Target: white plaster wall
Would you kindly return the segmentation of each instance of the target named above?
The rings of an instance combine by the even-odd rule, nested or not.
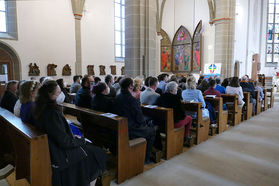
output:
[[[117,71],[117,75],[121,75],[121,67],[124,66],[124,62],[115,62],[114,57],[114,0],[91,0],[87,0],[85,4],[85,10],[84,15],[82,19],[81,29],[82,43],[82,70],[83,74],[87,73],[87,65],[94,65],[95,75],[99,76],[99,65],[106,65],[106,73],[110,75],[110,65],[116,65]]]
[[[203,23],[203,31],[202,46],[203,50],[202,53],[202,57],[203,63],[214,63],[214,54],[215,32],[215,27],[209,25],[209,10],[207,1],[201,0],[171,0],[166,2],[165,7],[163,15],[162,28],[166,31],[172,41],[178,28],[182,25],[186,27],[189,31],[192,36],[195,29],[201,19]],[[158,60],[160,63],[160,38],[156,41],[159,42],[157,45],[158,49],[157,48],[158,55],[157,53]]]
[[[53,78],[62,77],[62,69],[65,64],[69,64],[72,68],[74,74],[75,51],[74,21],[72,11],[71,2],[66,0],[38,0],[36,1],[17,1],[17,12],[18,34],[18,40],[8,40],[2,39],[0,40],[10,45],[18,54],[21,61],[22,75],[22,79],[31,79],[28,75],[29,68],[28,67],[29,63],[34,63],[35,61],[40,68],[41,76],[47,76],[47,64],[54,63],[59,66],[56,68],[57,76]],[[68,82],[72,82],[72,78],[64,76],[64,79]]]
[[[58,75],[53,78],[55,79],[62,77],[62,68],[65,64],[69,64],[72,69],[72,75],[75,75],[75,23],[72,11],[71,0],[38,0],[34,1],[17,1],[18,40],[14,40],[0,39],[5,43],[11,46],[19,55],[21,61],[22,73],[22,79],[31,79],[28,75],[28,64],[36,62],[40,68],[41,76],[47,76],[47,64],[54,63],[58,65],[56,69]],[[114,0],[86,0],[84,15],[81,21],[82,53],[82,74],[87,74],[87,65],[91,64],[95,66],[95,74],[99,77],[99,65],[105,65],[107,74],[110,74],[110,65],[117,65],[117,75],[121,75],[121,68],[125,63],[115,63],[114,58]],[[64,80],[69,83],[72,83],[72,76],[63,76]],[[36,77],[37,81],[40,78]]]
[[[258,53],[260,54],[261,69],[260,73],[264,73],[267,76],[272,76],[274,71],[274,67],[265,67],[266,57],[266,30],[267,22],[266,24],[267,18],[267,0],[236,0],[236,13],[239,15],[236,15],[235,38],[235,60],[241,61],[240,68],[240,76],[243,76],[245,74],[251,75],[252,63],[252,58],[253,54]]]
[[[239,61],[240,63],[240,76],[247,73],[246,72],[247,50],[247,41],[248,21],[249,17],[248,16],[249,12],[246,10],[249,10],[248,6],[249,4],[247,0],[236,0],[236,6],[235,25],[235,32],[234,55],[235,61]]]

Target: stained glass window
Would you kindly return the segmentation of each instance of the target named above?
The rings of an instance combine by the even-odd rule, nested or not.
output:
[[[0,32],[7,32],[6,17],[7,13],[6,15],[6,4],[5,0],[0,0]]]
[[[114,2],[115,6],[115,10],[114,14],[115,19],[114,23],[115,23],[115,60],[118,61],[124,61],[125,55],[125,0],[115,0]]]
[[[267,30],[267,51],[266,62],[270,64],[279,62],[279,0],[268,0],[268,16],[267,21],[268,19]]]

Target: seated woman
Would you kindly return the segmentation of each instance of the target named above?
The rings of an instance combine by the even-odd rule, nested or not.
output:
[[[40,85],[40,83],[35,81],[25,81],[20,87],[20,94],[21,92],[20,99],[21,104],[20,113],[20,117],[22,121],[33,125],[35,124],[34,118],[32,112],[36,95]]]
[[[140,96],[143,83],[143,81],[139,78],[135,78],[134,81],[134,86],[132,95],[138,100],[140,100]]]
[[[207,80],[203,79],[205,80],[202,80],[201,84],[196,88],[201,91],[203,94],[209,87]]]
[[[59,95],[61,91],[60,88],[55,81],[48,81],[42,85],[38,92],[33,111],[36,127],[48,135],[48,141],[51,159],[52,175],[52,185],[59,186],[77,186],[75,185],[87,186],[99,176],[100,176],[105,169],[105,165],[108,157],[103,150],[88,143],[82,138],[78,138],[73,135],[65,118],[62,112],[59,108],[56,102],[56,99]]]
[[[209,117],[209,111],[205,108],[206,106],[205,101],[204,99],[201,91],[196,89],[196,80],[194,76],[190,76],[187,78],[186,87],[186,91],[185,89],[182,93],[182,97],[184,101],[188,101],[201,102],[202,104],[203,111],[202,112],[203,117]]]
[[[64,85],[64,81],[61,77],[60,79],[57,79],[56,81],[60,88],[62,93],[63,93],[65,97],[64,100],[65,103],[71,103],[71,100],[67,90],[66,90]]]
[[[256,89],[259,93],[259,97],[261,102],[263,100],[264,96],[263,90],[261,82],[255,81],[254,82],[255,91]]]
[[[115,99],[111,97],[106,96],[110,93],[110,89],[105,82],[99,82],[99,83],[93,86],[93,88],[92,92],[94,96],[93,96],[91,104],[91,109],[98,111],[105,112],[112,112],[113,100]]]
[[[177,94],[178,86],[178,84],[177,83],[172,81],[166,85],[166,92],[161,96],[157,99],[156,105],[163,107],[170,108],[174,109],[173,110],[174,118],[174,127],[176,128],[185,127],[185,132],[184,137],[186,143],[188,139],[192,139],[191,138],[189,135],[190,130],[192,123],[192,117],[190,116],[186,116],[185,113],[183,106],[180,99]]]
[[[246,103],[243,100],[244,97],[242,87],[240,85],[239,78],[237,77],[233,77],[230,82],[228,86],[226,88],[226,94],[238,95],[238,104],[242,106]]]

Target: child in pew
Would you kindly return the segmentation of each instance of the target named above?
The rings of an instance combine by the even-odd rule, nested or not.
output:
[[[57,105],[56,100],[60,93],[60,88],[55,81],[48,81],[42,85],[38,92],[33,111],[36,127],[48,135],[48,139],[51,159],[52,175],[52,184],[56,186],[74,186],[78,185],[83,186],[87,186],[103,173],[105,169],[108,157],[104,151],[99,148],[87,143],[84,138],[77,138],[72,134],[69,126],[61,110]]]

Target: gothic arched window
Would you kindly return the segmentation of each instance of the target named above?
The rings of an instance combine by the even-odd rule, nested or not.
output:
[[[172,70],[176,72],[187,72],[191,71],[192,51],[192,39],[190,34],[188,30],[183,26],[181,26],[176,33],[172,43]]]

